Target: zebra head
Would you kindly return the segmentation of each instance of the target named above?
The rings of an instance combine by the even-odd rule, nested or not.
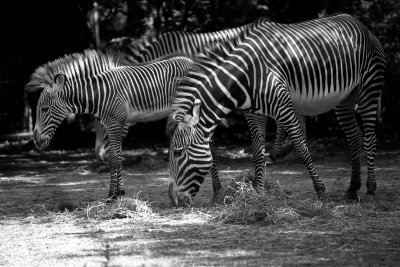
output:
[[[212,164],[212,158],[209,143],[204,136],[203,131],[198,127],[200,114],[200,100],[196,99],[193,108],[192,115],[186,114],[181,120],[175,115],[171,115],[169,123],[173,134],[170,144],[169,156],[170,160],[170,167],[169,186],[168,193],[171,200],[174,205],[187,204],[191,204],[193,198],[197,193],[204,180],[204,176],[208,173]]]
[[[33,136],[34,142],[38,150],[42,150],[48,146],[50,141],[53,136],[55,131],[58,126],[70,112],[67,108],[66,103],[60,97],[60,92],[63,88],[65,84],[66,80],[66,74],[60,73],[54,76],[54,83],[51,85],[45,84],[43,90],[38,100],[36,118],[36,123],[34,128],[34,132]]]

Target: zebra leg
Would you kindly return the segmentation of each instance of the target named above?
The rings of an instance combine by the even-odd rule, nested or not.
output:
[[[288,136],[287,136],[285,128],[277,124],[277,129],[273,147],[270,153],[270,157],[272,161],[276,161],[276,159],[285,157],[287,155],[293,150],[294,150],[294,146],[292,142]],[[305,117],[303,116],[298,115],[297,117],[298,117],[301,126],[304,139],[307,141],[306,128],[305,121]]]
[[[96,137],[95,148],[95,152],[96,158],[100,161],[106,161],[108,153],[109,153],[109,141],[107,133],[105,128],[100,122],[97,118],[94,123],[95,125],[95,133]],[[127,123],[124,127],[123,136],[124,139],[126,137],[128,132],[129,126]]]
[[[278,118],[280,124],[285,127],[289,137],[293,143],[297,156],[306,167],[313,182],[314,188],[317,193],[319,199],[324,201],[325,197],[325,187],[323,183],[320,179],[314,168],[312,160],[311,155],[306,144],[302,130],[299,120],[297,116],[294,112],[287,111],[287,113],[283,116]]]
[[[255,167],[255,177],[252,183],[254,189],[258,191],[263,189],[264,187],[265,160],[266,159],[265,146],[265,140],[266,122],[267,116],[263,115],[250,114],[246,112],[245,115],[246,120],[249,126],[250,131],[252,139],[253,160]]]
[[[212,202],[214,202],[218,201],[219,198],[222,191],[221,189],[222,189],[218,174],[218,171],[216,163],[215,144],[213,137],[210,141],[210,147],[212,158],[212,165],[210,170],[211,172],[212,180],[212,184],[214,196],[213,197]]]
[[[363,147],[367,155],[368,173],[366,184],[367,190],[367,195],[375,195],[375,193],[377,186],[375,178],[374,167],[374,161],[376,150],[376,138],[375,129],[368,128],[368,129],[364,128],[364,134]]]
[[[108,128],[108,133],[110,142],[109,151],[110,151],[109,156],[109,160],[111,171],[111,178],[110,183],[109,198],[114,199],[120,196],[125,195],[125,190],[123,182],[121,175],[122,169],[122,143],[124,128],[119,125],[113,125]]]
[[[273,163],[277,160],[276,159],[280,157],[280,155],[282,148],[284,142],[287,135],[286,134],[286,130],[282,126],[277,123],[277,128],[273,146],[269,155],[270,159],[274,162]]]
[[[345,195],[344,199],[357,199],[357,191],[361,188],[360,167],[360,156],[362,149],[362,133],[356,121],[354,111],[354,103],[347,101],[335,108],[335,112],[337,119],[338,123],[345,133],[348,142],[351,150],[352,166],[352,171],[350,185]]]
[[[365,93],[360,96],[359,105],[359,111],[361,116],[361,120],[363,128],[363,148],[366,153],[367,157],[368,171],[366,184],[367,190],[367,195],[375,195],[377,185],[375,180],[374,165],[374,161],[376,150],[376,135],[375,131],[377,122],[377,118],[381,95],[381,89],[383,86],[383,70],[381,75],[377,75],[374,79],[370,79],[367,85],[369,85],[368,89],[365,90]]]
[[[104,161],[106,160],[106,156],[108,153],[109,146],[109,142],[105,128],[106,127],[103,127],[98,119],[95,119],[94,123],[96,139],[95,146],[95,152],[96,158],[100,161]]]

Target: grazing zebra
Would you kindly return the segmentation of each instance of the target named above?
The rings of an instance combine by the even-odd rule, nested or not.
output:
[[[36,147],[40,150],[47,147],[57,127],[69,113],[85,113],[94,115],[107,130],[109,139],[110,152],[111,180],[110,184],[109,197],[113,198],[124,195],[125,191],[121,175],[122,165],[121,146],[122,140],[127,131],[128,123],[134,121],[146,121],[155,120],[166,116],[170,113],[171,101],[176,85],[176,79],[181,78],[186,74],[193,61],[188,57],[177,55],[146,64],[131,66],[124,66],[119,63],[118,56],[111,54],[105,54],[92,50],[87,50],[83,53],[69,55],[46,64],[38,68],[33,74],[29,82],[26,86],[28,91],[42,90],[37,107],[37,117],[33,136]]]
[[[123,56],[122,61],[126,64],[134,64],[146,62],[153,60],[159,57],[164,56],[178,52],[183,52],[190,55],[194,55],[208,46],[229,41],[235,39],[251,26],[248,24],[239,27],[215,32],[205,33],[175,32],[166,32],[157,37],[146,38],[142,39],[124,38],[115,39],[111,44],[112,48],[122,51]],[[96,157],[103,162],[107,156],[109,146],[107,134],[103,126],[95,119],[95,131],[96,135],[95,150]],[[218,197],[221,186],[218,175],[213,147],[212,146],[213,162],[211,169],[213,189],[214,189],[214,198]],[[277,157],[284,139],[285,133],[284,129],[278,127],[277,134],[271,154],[272,161]],[[255,116],[251,114],[244,114],[247,121],[251,130],[254,126]],[[260,150],[265,151],[265,148],[260,148],[253,138],[253,151]],[[266,117],[261,117],[262,123],[266,124]],[[262,160],[258,157],[253,159],[256,161]]]
[[[124,65],[143,63],[151,61],[155,59],[180,52],[190,55],[194,55],[199,52],[207,46],[231,40],[235,38],[248,28],[250,24],[238,27],[215,32],[205,33],[175,32],[166,32],[157,37],[140,39],[124,38],[116,40],[112,43],[111,48],[123,51],[121,60]],[[102,161],[106,159],[109,148],[109,142],[106,131],[99,121],[94,121],[96,138],[95,147],[95,153],[97,158]],[[214,199],[218,197],[221,187],[214,155],[213,159],[214,161],[211,169],[212,177],[212,183],[214,191]],[[211,150],[214,154],[214,149]]]
[[[199,52],[205,47],[216,43],[225,42],[234,39],[244,31],[250,24],[238,27],[215,32],[205,33],[175,32],[166,32],[157,37],[146,38],[142,39],[124,38],[118,38],[111,42],[111,48],[122,52],[122,56],[121,61],[126,65],[142,63],[152,61],[158,58],[167,56],[172,54],[181,53],[193,55]],[[100,123],[96,119],[95,124],[95,131],[96,135],[95,152],[96,156],[99,160],[104,161],[108,152],[108,140],[106,132]]]
[[[362,24],[350,15],[341,14],[294,24],[285,24],[271,23],[262,19],[256,22],[235,45],[226,47],[220,46],[197,57],[197,62],[181,82],[176,91],[169,127],[173,133],[170,150],[170,174],[169,195],[174,203],[193,197],[197,192],[211,164],[209,141],[219,121],[232,111],[237,109],[274,118],[280,126],[284,128],[293,142],[297,155],[307,168],[317,194],[320,199],[325,199],[325,187],[314,169],[310,153],[305,142],[296,112],[302,115],[316,115],[334,109],[339,124],[345,133],[352,152],[352,172],[350,185],[344,197],[352,199],[357,198],[357,191],[361,187],[360,170],[360,154],[363,148],[366,152],[368,165],[367,194],[374,195],[376,188],[374,173],[374,159],[376,147],[375,129],[377,118],[378,105],[384,80],[385,59],[383,48],[375,36]],[[264,182],[262,172],[257,172],[260,164],[256,161],[256,175],[254,185],[256,189],[262,188]],[[361,120],[362,132],[356,122],[354,108],[357,103]],[[259,137],[257,142],[264,143],[263,137]]]
[[[247,24],[242,26],[221,31],[206,33],[196,33],[177,31],[167,32],[155,37],[150,37],[142,39],[137,39],[126,37],[118,38],[111,40],[111,47],[118,50],[122,51],[124,56],[123,60],[127,64],[141,63],[156,59],[156,58],[178,52],[183,52],[190,55],[194,55],[206,47],[219,43],[230,41],[235,39],[253,24]],[[285,150],[283,144],[285,137],[285,131],[278,126],[274,143],[271,151],[269,159],[273,161],[278,158],[284,155],[291,150],[290,142]],[[104,161],[107,150],[107,137],[105,131],[99,123],[95,122],[96,142],[95,146],[96,156],[99,160]],[[254,120],[259,120],[253,114],[245,114],[245,118],[250,128],[255,127],[253,124]],[[213,174],[213,181],[218,181],[217,171],[213,167],[211,170]],[[302,126],[305,127],[304,118],[301,118]],[[263,122],[266,126],[266,118],[262,117]],[[252,149],[260,149],[258,146]],[[216,166],[215,161],[213,166]]]

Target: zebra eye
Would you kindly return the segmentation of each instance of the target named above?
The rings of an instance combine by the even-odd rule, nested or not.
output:
[[[176,148],[178,149],[174,149],[174,150],[173,153],[174,151],[174,156],[180,156],[182,154],[183,150],[183,148]]]
[[[49,108],[47,107],[42,107],[41,110],[43,113],[47,113],[49,110]]]

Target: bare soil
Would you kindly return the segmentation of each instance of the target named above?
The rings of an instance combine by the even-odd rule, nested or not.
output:
[[[168,167],[167,148],[131,150],[124,150],[124,179],[128,198],[138,198],[147,201],[152,213],[121,219],[89,217],[88,212],[98,200],[107,197],[109,182],[109,173],[100,171],[92,150],[29,152],[7,149],[0,153],[0,265],[9,266],[309,266],[398,266],[400,262],[400,147],[382,146],[378,149],[376,160],[376,176],[378,187],[375,197],[365,197],[366,164],[363,160],[363,183],[359,201],[347,203],[341,199],[348,185],[351,169],[347,145],[343,142],[331,142],[319,141],[312,144],[311,149],[315,166],[327,189],[329,208],[334,217],[322,214],[305,214],[293,220],[276,223],[261,223],[245,224],[225,223],[215,219],[224,207],[209,204],[212,196],[211,179],[205,181],[193,207],[174,208],[170,205],[167,195]],[[291,155],[266,170],[268,179],[279,184],[302,200],[315,205],[325,205],[318,201],[305,167]],[[224,188],[244,170],[252,168],[251,156],[244,147],[219,147],[217,151],[219,172]]]

